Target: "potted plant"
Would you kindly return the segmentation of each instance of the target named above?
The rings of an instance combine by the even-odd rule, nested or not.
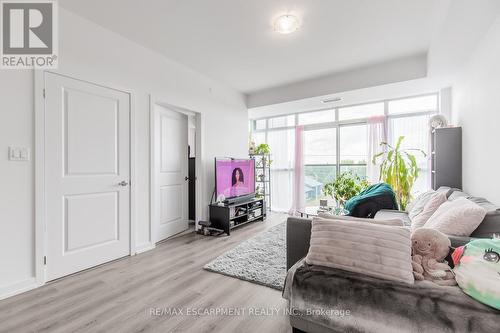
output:
[[[270,155],[271,151],[269,146],[270,145],[262,143],[264,144],[259,144],[259,145],[255,147],[254,152],[255,155],[265,155],[258,163],[259,164],[267,161],[268,165],[271,166],[272,162],[272,160],[266,156],[266,155]]]
[[[342,207],[344,206],[345,202],[353,197],[358,194],[369,186],[369,182],[363,179],[349,171],[341,173],[336,177],[334,181],[325,184],[323,188],[323,193],[327,196],[329,196],[336,200],[337,204]]]
[[[268,144],[259,144],[255,149],[255,154],[269,155],[270,153],[270,148]]]
[[[372,161],[375,165],[378,158],[383,158],[380,167],[380,180],[390,185],[393,189],[396,195],[397,200],[401,210],[405,210],[411,199],[411,191],[415,182],[419,175],[420,170],[417,163],[416,158],[411,152],[416,152],[421,153],[424,157],[426,156],[425,152],[420,149],[402,149],[401,145],[405,137],[404,136],[400,136],[395,146],[393,146],[384,142],[380,145],[384,147],[384,151],[375,155]]]

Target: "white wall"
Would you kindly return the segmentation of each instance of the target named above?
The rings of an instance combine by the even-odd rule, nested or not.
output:
[[[137,246],[145,249],[149,244],[149,92],[159,101],[202,113],[203,121],[204,163],[206,170],[203,198],[208,203],[213,187],[213,158],[218,155],[227,156],[245,156],[247,152],[247,113],[244,96],[204,76],[159,55],[72,13],[60,8],[59,33],[59,67],[58,72],[93,82],[133,91],[135,98],[137,144],[135,152],[137,160]],[[5,70],[0,72],[0,223],[1,227],[0,236],[0,297],[26,284],[34,275],[34,162],[12,162],[7,160],[7,146],[24,146],[34,150],[33,72],[29,71]]]
[[[500,136],[500,17],[499,15],[486,34],[479,43],[477,48],[463,68],[463,70],[453,86],[453,121],[463,128],[463,189],[473,195],[485,197],[496,204],[500,205],[500,180],[499,175],[500,155],[499,150]]]

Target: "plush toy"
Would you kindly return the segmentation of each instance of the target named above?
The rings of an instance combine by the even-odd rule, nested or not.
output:
[[[470,242],[466,245],[458,248],[453,252],[452,256],[455,266],[453,270],[455,274],[459,286],[466,294],[479,301],[492,307],[500,310],[500,239],[496,238],[492,239],[477,239]]]
[[[457,285],[451,269],[444,259],[448,255],[451,243],[447,236],[437,230],[428,228],[419,228],[414,231],[411,236],[412,246],[412,261],[413,273],[416,280],[429,280],[439,285],[448,286]]]

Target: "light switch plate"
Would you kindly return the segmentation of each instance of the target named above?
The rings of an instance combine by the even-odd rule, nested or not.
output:
[[[26,147],[9,147],[9,160],[12,161],[29,161],[30,159],[30,149]]]

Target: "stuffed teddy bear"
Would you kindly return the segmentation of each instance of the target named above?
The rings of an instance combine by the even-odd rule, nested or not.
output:
[[[437,230],[428,228],[419,228],[414,231],[411,236],[412,248],[412,264],[414,277],[416,281],[429,280],[439,285],[448,286],[457,285],[451,269],[444,260],[448,254],[450,249],[451,243],[447,236]]]

